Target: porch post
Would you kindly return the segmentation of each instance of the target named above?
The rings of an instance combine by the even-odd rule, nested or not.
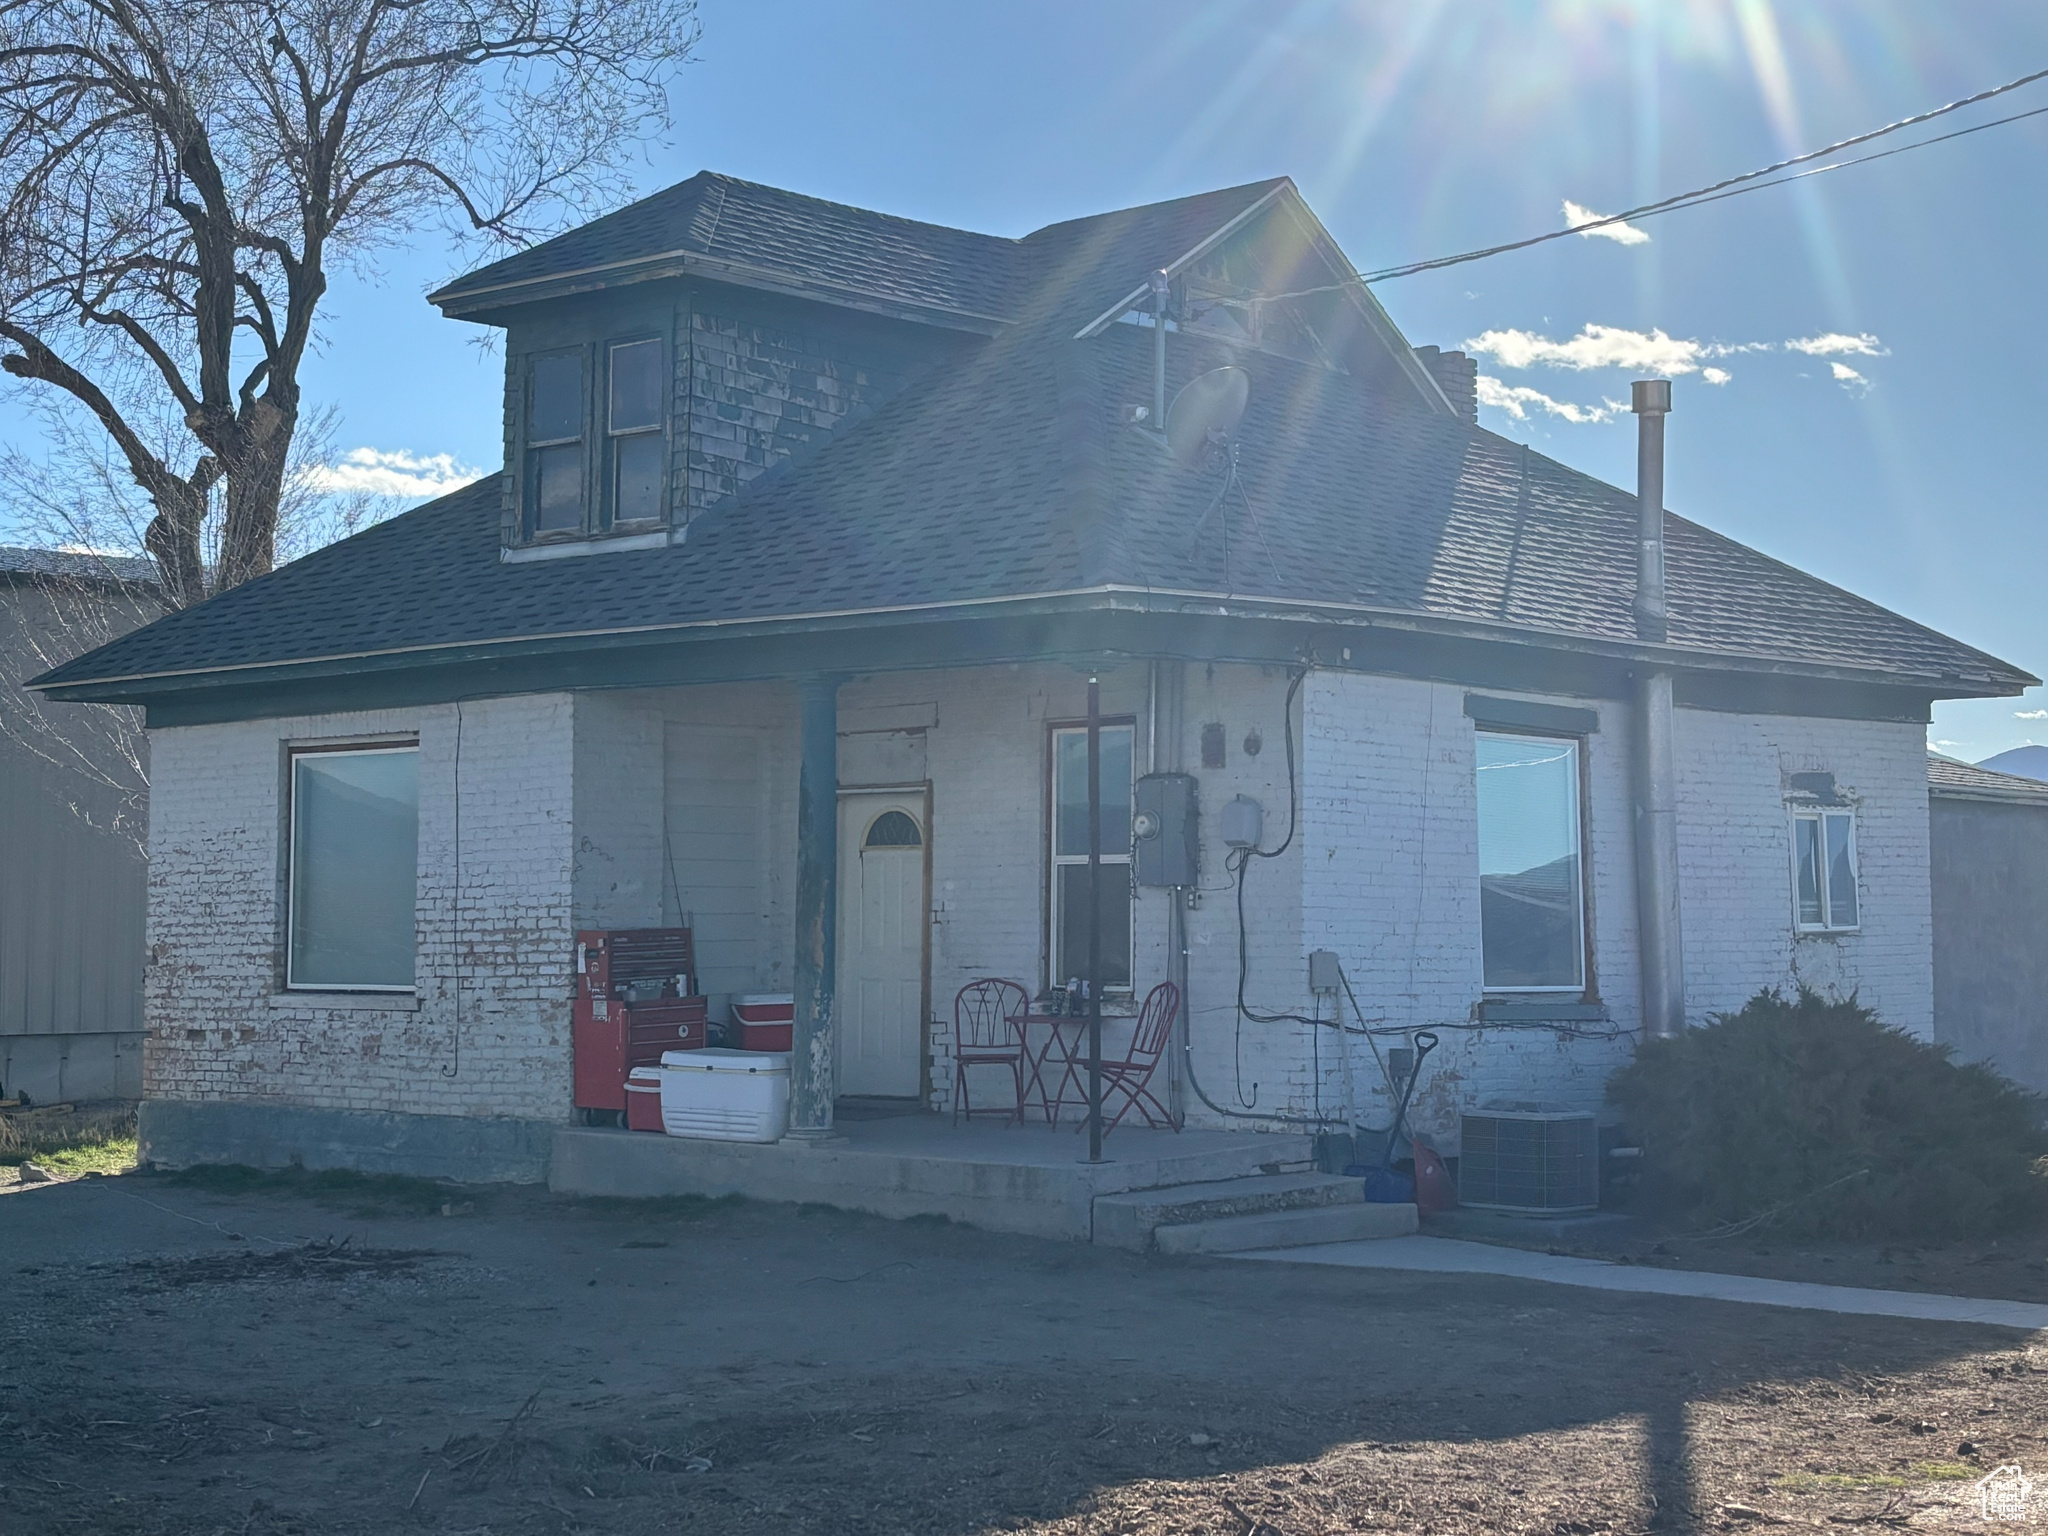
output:
[[[797,872],[795,898],[794,1014],[789,1137],[815,1141],[834,1139],[835,1053],[834,1013],[838,826],[836,766],[836,677],[805,678],[800,684],[801,764],[797,813]]]

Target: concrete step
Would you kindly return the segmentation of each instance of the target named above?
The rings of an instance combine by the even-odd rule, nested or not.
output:
[[[1418,1216],[1415,1204],[1359,1203],[1270,1211],[1160,1227],[1153,1233],[1154,1246],[1163,1253],[1231,1253],[1404,1236],[1418,1231]]]
[[[1307,1172],[1262,1174],[1210,1182],[1184,1184],[1098,1196],[1094,1202],[1093,1240],[1098,1244],[1136,1250],[1152,1247],[1152,1236],[1158,1228],[1252,1214],[1360,1203],[1363,1197],[1363,1181]]]

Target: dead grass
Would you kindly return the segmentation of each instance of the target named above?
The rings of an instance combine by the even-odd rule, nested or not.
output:
[[[0,1114],[0,1168],[15,1170],[29,1161],[63,1180],[92,1174],[115,1175],[133,1171],[138,1155],[135,1107],[125,1101],[111,1104],[59,1105]]]

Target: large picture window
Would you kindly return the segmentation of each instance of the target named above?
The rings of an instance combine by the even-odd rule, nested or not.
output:
[[[662,342],[652,339],[613,344],[608,352],[607,438],[611,462],[610,510],[613,522],[643,522],[661,518],[666,460],[663,426],[664,375]]]
[[[1857,880],[1853,811],[1845,810],[1795,811],[1793,818],[1793,849],[1796,926],[1802,931],[1825,932],[1855,930],[1859,925]]]
[[[584,444],[585,417],[583,357],[576,351],[537,356],[531,362],[528,397],[526,496],[528,532],[541,534],[581,530],[584,526]]]
[[[1484,988],[1499,991],[1579,992],[1585,988],[1584,904],[1581,860],[1579,742],[1565,738],[1522,736],[1482,731],[1477,734],[1477,791]]]
[[[334,990],[407,990],[414,984],[415,918],[418,828],[417,749],[409,746],[297,752],[290,759],[290,810],[287,987]]]
[[[1089,957],[1088,908],[1088,757],[1086,728],[1057,728],[1052,735],[1050,938],[1050,979],[1054,986],[1087,974]],[[1101,838],[1098,901],[1102,984],[1105,991],[1127,991],[1132,987],[1130,871],[1133,727],[1127,724],[1100,727]]]

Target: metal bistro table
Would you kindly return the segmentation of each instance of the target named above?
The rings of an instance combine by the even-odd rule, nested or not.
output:
[[[1025,1096],[1036,1087],[1048,1124],[1058,1124],[1061,1113],[1068,1102],[1086,1111],[1086,1040],[1089,1020],[1087,1014],[1048,1014],[1035,1008],[1016,1018],[1023,1035],[1030,1074]],[[1130,1023],[1125,1009],[1106,1007],[1102,1016],[1106,1029]],[[1029,1040],[1031,1029],[1042,1026],[1047,1032],[1043,1047],[1034,1053]],[[1050,1064],[1058,1067],[1060,1073],[1057,1092],[1048,1091],[1044,1073]],[[1070,1101],[1066,1096],[1068,1085],[1074,1086],[1077,1096]]]

